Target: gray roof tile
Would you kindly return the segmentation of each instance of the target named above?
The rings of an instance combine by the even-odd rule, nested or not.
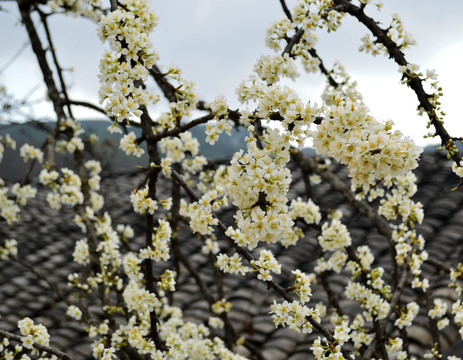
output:
[[[66,306],[62,303],[52,303],[45,285],[36,280],[16,264],[0,261],[0,328],[15,331],[18,315],[33,316],[35,320],[51,327],[52,342],[81,360],[90,354],[89,340],[76,321],[70,321],[65,317]],[[423,223],[416,228],[425,236],[427,243],[426,249],[435,257],[449,265],[454,265],[459,261],[463,248],[463,191],[449,192],[457,182],[449,169],[450,165],[441,163],[438,154],[423,154],[421,165],[416,171],[420,188],[415,198],[423,202],[426,217]],[[67,274],[78,267],[72,260],[73,243],[82,236],[80,230],[71,223],[72,211],[66,208],[59,212],[50,209],[42,201],[46,194],[41,190],[22,215],[27,227],[0,228],[0,238],[16,237],[19,242],[20,255],[26,255],[27,261],[54,279],[65,283]],[[310,346],[315,335],[307,336],[299,335],[288,329],[275,328],[269,316],[269,306],[276,297],[273,292],[267,290],[265,284],[237,276],[227,276],[224,280],[224,290],[233,306],[230,318],[243,333],[260,348],[267,360],[287,359],[296,360],[310,358]],[[369,244],[377,257],[375,265],[380,264],[389,269],[388,242],[373,229],[369,221],[347,206],[341,196],[333,191],[329,185],[323,184],[313,188],[313,198],[321,204],[324,211],[341,207],[355,245]],[[129,223],[134,227],[137,235],[134,242],[143,242],[144,217],[133,214],[126,198],[119,194],[128,194],[137,182],[134,177],[120,176],[103,181],[103,191],[109,195],[106,202],[110,209],[114,224]],[[198,322],[205,321],[210,315],[209,306],[183,266],[173,301],[184,309],[185,318]],[[313,271],[316,256],[316,233],[310,230],[297,246],[285,249],[275,244],[270,245],[286,268],[298,267],[308,272]],[[205,257],[200,251],[202,244],[196,236],[192,236],[182,227],[180,234],[182,250],[187,254],[190,261],[201,269],[201,276],[212,277],[212,270]],[[445,277],[430,266],[424,266],[438,286],[435,295],[445,297],[452,295],[446,285]],[[428,342],[429,329],[424,325],[407,329],[418,341]],[[341,291],[348,278],[344,273],[330,276],[330,285],[336,291]],[[300,174],[295,171],[290,193],[304,195],[305,189]],[[348,313],[356,314],[359,310],[359,305],[348,300],[340,299],[341,304]],[[314,288],[313,303],[327,298],[319,283]],[[291,281],[289,270],[285,269],[279,277],[289,285]],[[227,209],[224,213],[226,224],[232,212]],[[219,239],[222,249],[227,249],[230,245]],[[406,288],[405,295],[410,297],[414,292]],[[333,165],[336,170],[346,176],[346,172]],[[91,310],[97,313],[101,310],[95,305]],[[418,354],[421,348],[415,347]],[[451,340],[452,332],[448,330]]]

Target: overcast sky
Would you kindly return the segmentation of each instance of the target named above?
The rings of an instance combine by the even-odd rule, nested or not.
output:
[[[160,23],[152,37],[154,45],[161,57],[159,65],[177,64],[183,69],[185,77],[195,82],[200,99],[212,100],[215,95],[224,94],[233,106],[237,106],[234,90],[252,71],[253,64],[260,55],[272,53],[264,44],[265,29],[274,21],[283,16],[279,0],[153,0],[152,6],[160,17]],[[388,25],[391,13],[399,13],[408,31],[412,33],[417,42],[416,46],[406,51],[407,60],[420,65],[422,70],[436,69],[444,92],[443,109],[447,114],[446,125],[453,136],[463,136],[463,126],[459,106],[463,71],[460,63],[463,56],[463,23],[460,18],[463,11],[463,0],[385,0],[382,12],[370,11]],[[320,40],[316,49],[328,67],[337,59],[345,66],[348,73],[358,81],[358,87],[373,115],[380,119],[392,119],[401,131],[413,137],[420,144],[427,143],[422,137],[427,131],[424,125],[426,120],[416,116],[417,99],[409,89],[400,84],[400,76],[394,63],[383,56],[373,57],[369,54],[359,53],[360,38],[367,33],[366,29],[355,20],[347,16],[340,30],[333,34],[319,33]],[[66,78],[71,87],[71,98],[96,102],[99,84],[97,79],[98,65],[103,47],[96,35],[96,25],[86,20],[55,15],[50,22],[59,58],[63,68],[74,68],[73,73],[67,72]],[[5,70],[0,74],[0,83],[6,85],[9,91],[19,98],[26,96],[34,87],[38,86],[31,99],[42,99],[45,92],[36,59],[31,50],[27,49]],[[3,9],[0,13],[0,70],[4,67],[27,40],[27,35],[19,23],[19,16],[14,3],[0,3]],[[320,101],[319,96],[324,85],[324,79],[319,75],[304,75],[294,86],[304,101]],[[52,116],[50,104],[35,109],[35,116],[40,117]],[[79,110],[76,115],[84,118],[97,117],[94,112]],[[287,1],[291,8],[296,1]]]

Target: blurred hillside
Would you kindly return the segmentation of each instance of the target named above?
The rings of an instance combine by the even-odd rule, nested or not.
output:
[[[137,165],[147,165],[147,154],[139,158],[126,155],[119,147],[120,134],[110,134],[106,128],[111,124],[107,121],[91,120],[80,121],[81,126],[85,131],[83,139],[87,141],[91,133],[97,135],[100,141],[92,146],[86,146],[92,157],[100,161],[106,174],[112,174],[135,170]],[[33,122],[24,124],[12,124],[0,125],[0,135],[9,134],[17,141],[17,150],[5,149],[3,160],[0,164],[0,177],[10,181],[18,181],[25,172],[28,166],[19,155],[19,149],[25,142],[37,147],[42,145],[47,135],[53,128],[54,122]],[[243,129],[233,130],[231,136],[225,134],[221,135],[217,143],[213,146],[205,142],[206,135],[204,126],[196,126],[190,130],[200,143],[200,153],[209,159],[214,160],[230,159],[234,152],[246,147],[245,139],[246,133]],[[70,155],[57,157],[57,161],[60,166],[72,166]],[[436,151],[437,146],[427,146],[424,151]],[[314,148],[305,148],[304,153],[315,154]],[[129,130],[134,132],[139,136],[142,131],[138,128],[132,128]],[[35,166],[35,173],[39,171],[39,166]]]
[[[119,141],[122,135],[109,133],[107,128],[111,123],[107,121],[88,120],[79,122],[85,131],[83,138],[86,142],[91,134],[98,135],[99,143],[91,146],[86,146],[92,157],[98,159],[102,163],[104,171],[108,173],[117,173],[136,169],[136,165],[146,165],[148,160],[146,153],[140,158],[126,155],[119,147]],[[37,123],[33,122],[24,124],[12,124],[0,125],[0,135],[9,134],[16,141],[17,149],[14,151],[9,148],[5,150],[3,159],[0,165],[0,177],[10,181],[18,181],[25,172],[28,166],[19,155],[19,148],[25,143],[38,147],[42,145],[49,132],[53,130],[54,122],[45,122]],[[200,143],[200,153],[212,160],[229,159],[233,153],[246,146],[244,130],[233,130],[231,136],[223,134],[214,146],[205,142],[206,135],[204,126],[197,126],[190,130]],[[57,162],[63,166],[72,166],[72,160],[70,155],[57,157]],[[132,128],[128,131],[133,131],[139,136],[142,131],[138,128]],[[39,169],[36,165],[36,174]],[[145,145],[141,146],[146,150]]]

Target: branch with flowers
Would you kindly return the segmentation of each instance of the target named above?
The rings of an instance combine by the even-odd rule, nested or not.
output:
[[[149,36],[159,22],[148,0],[116,0],[105,5],[99,0],[16,1],[56,116],[56,126],[40,149],[25,143],[18,151],[29,167],[21,184],[0,183],[0,220],[10,227],[21,226],[21,212],[40,186],[51,209],[71,208],[83,236],[75,243],[72,256],[81,269],[68,275],[65,291],[27,263],[17,238],[0,242],[0,260],[16,262],[41,279],[68,305],[66,316],[81,323],[83,329],[94,341],[89,350],[95,359],[185,359],[189,358],[222,359],[266,358],[263,350],[234,319],[230,291],[224,282],[231,277],[266,288],[268,319],[277,327],[286,327],[306,336],[312,344],[306,347],[316,359],[391,359],[426,358],[458,360],[458,356],[449,356],[441,331],[451,326],[462,336],[463,314],[461,278],[463,274],[462,264],[443,264],[428,255],[425,238],[416,230],[424,218],[423,205],[412,198],[418,189],[414,173],[422,149],[408,137],[395,130],[392,121],[383,122],[372,117],[354,82],[339,62],[329,69],[316,49],[318,31],[336,32],[347,14],[354,17],[376,38],[363,37],[360,51],[386,54],[399,65],[402,81],[417,94],[420,111],[425,112],[447,151],[454,162],[453,171],[461,178],[460,155],[444,126],[440,102],[441,92],[433,72],[422,73],[406,60],[404,50],[415,42],[395,14],[388,29],[364,13],[365,7],[381,7],[380,2],[365,0],[298,0],[292,10],[280,0],[284,16],[269,27],[265,42],[275,53],[258,58],[253,73],[237,87],[240,109],[231,109],[223,95],[208,102],[198,98],[194,83],[184,78],[180,69],[173,65],[165,68]],[[120,140],[120,150],[139,159],[140,178],[127,198],[134,213],[143,218],[143,234],[136,234],[130,224],[114,224],[103,193],[101,164],[86,153],[83,131],[73,113],[73,106],[84,106],[106,115],[111,123],[107,130]],[[107,47],[100,61],[98,104],[70,98],[48,18],[63,15],[81,16],[98,23],[98,36]],[[30,357],[71,359],[66,350],[52,347],[47,329],[27,317],[17,322],[21,336],[1,329],[0,356],[6,359],[26,359]],[[340,194],[352,212],[368,220],[387,246],[388,264],[380,267],[377,255],[368,242],[356,238],[349,228],[350,218],[340,210],[326,208],[313,194],[320,183]],[[225,164],[214,164],[200,153],[198,141],[189,130],[202,125],[209,145],[238,127],[247,132],[246,145]],[[186,320],[176,293],[184,277],[190,279],[207,305],[208,319]],[[300,71],[320,72],[327,80],[320,105],[301,97],[281,80],[297,81]],[[308,243],[314,253],[308,254],[305,268],[289,268],[282,260],[286,249]],[[426,318],[431,340],[416,349],[407,328]],[[212,276],[191,260],[183,237],[186,232],[198,244]],[[453,297],[450,301],[435,294],[437,277],[423,271],[423,264],[433,265],[440,277],[445,277]],[[306,193],[292,195],[290,188],[295,173],[302,173]],[[54,156],[60,152],[72,154],[73,166],[59,167]],[[8,134],[0,136],[0,155],[6,147],[15,148],[15,141]],[[310,140],[318,154],[316,158],[305,155],[301,151]],[[333,160],[347,169],[348,178],[339,177],[334,170]],[[41,166],[37,179],[30,179],[35,166]],[[158,85],[159,92],[151,92],[150,81]],[[131,127],[142,129],[138,138]],[[45,33],[38,31],[38,20]],[[140,157],[147,152],[147,163]]]

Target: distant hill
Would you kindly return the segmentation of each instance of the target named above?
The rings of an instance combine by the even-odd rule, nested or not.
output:
[[[85,131],[83,138],[87,140],[90,134],[96,134],[100,140],[97,147],[90,148],[94,157],[101,161],[106,171],[112,172],[116,172],[135,169],[135,165],[146,165],[147,161],[147,156],[146,154],[140,158],[126,155],[119,147],[120,134],[112,134],[108,132],[107,127],[111,124],[107,121],[95,120],[88,120],[84,121],[80,121],[81,126]],[[20,158],[18,150],[25,143],[38,147],[42,145],[49,131],[53,129],[54,123],[50,122],[37,123],[15,124],[0,125],[0,135],[9,134],[17,142],[17,150],[6,149],[3,160],[0,164],[0,176],[5,179],[11,181],[15,181],[19,180],[26,170],[28,165]],[[212,160],[225,159],[230,159],[234,152],[246,147],[245,134],[244,130],[233,130],[231,137],[225,134],[221,135],[217,143],[213,146],[205,142],[206,135],[204,126],[197,126],[190,130],[200,143],[200,150],[201,154]],[[69,156],[62,156],[58,158],[58,162],[62,165],[72,164],[71,160]],[[129,130],[134,132],[139,136],[142,130],[134,127]]]
[[[107,121],[97,120],[80,120],[81,127],[85,130],[84,139],[88,139],[88,136],[92,133],[96,134],[100,140],[97,146],[90,149],[93,157],[101,161],[104,170],[110,173],[116,173],[121,171],[134,170],[136,165],[146,165],[148,159],[146,154],[140,158],[126,155],[119,147],[120,134],[110,134],[106,128],[111,124]],[[205,126],[196,126],[190,130],[200,143],[200,150],[201,154],[212,160],[230,159],[234,152],[246,147],[245,137],[247,132],[243,129],[233,130],[231,136],[222,134],[215,145],[211,145],[205,142]],[[41,123],[12,124],[0,125],[0,135],[8,133],[17,141],[17,150],[26,142],[39,148],[44,141],[48,133],[54,126],[54,122],[43,122]],[[0,164],[0,177],[10,181],[15,181],[19,180],[28,167],[20,157],[18,152],[6,148],[3,160]],[[61,166],[72,166],[72,161],[69,156],[60,156],[57,161]],[[316,151],[312,148],[305,148],[303,152],[313,156]],[[425,151],[436,151],[437,145],[426,146]],[[140,136],[142,130],[134,127],[130,129]],[[460,152],[463,147],[459,144]],[[39,169],[36,167],[36,174]]]

